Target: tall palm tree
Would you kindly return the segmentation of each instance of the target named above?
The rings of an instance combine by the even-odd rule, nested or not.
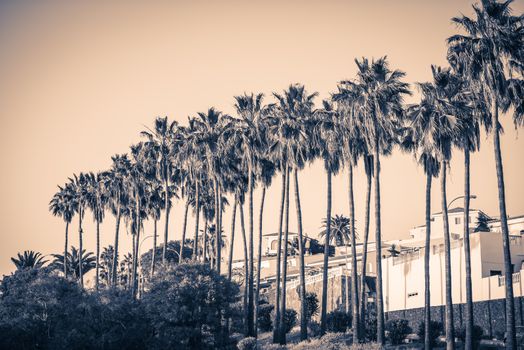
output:
[[[165,202],[162,197],[161,192],[162,194],[161,185],[156,181],[151,181],[146,191],[147,195],[146,203],[147,207],[147,216],[153,219],[153,247],[151,260],[150,275],[151,278],[154,274],[155,270],[156,258],[156,252],[158,232],[157,228],[157,224],[161,216],[161,212],[164,207]]]
[[[431,349],[431,343],[430,326],[431,322],[430,273],[431,221],[431,195],[432,179],[439,176],[440,164],[438,160],[438,146],[435,138],[439,136],[436,128],[437,124],[434,122],[433,107],[431,97],[424,95],[420,103],[409,107],[407,112],[408,118],[408,127],[402,141],[402,148],[408,151],[413,152],[419,164],[423,167],[426,178],[425,221],[426,228],[424,259],[424,273],[425,287],[424,342],[426,350]]]
[[[274,163],[264,157],[264,156],[268,156],[268,149],[262,152],[263,156],[259,160],[257,165],[256,176],[262,187],[262,192],[260,201],[259,216],[259,224],[258,247],[257,265],[256,272],[257,270],[255,296],[255,310],[254,321],[258,320],[260,291],[260,282],[262,255],[263,224],[263,218],[266,190],[271,184],[273,176],[275,175],[276,168]],[[255,324],[255,336],[257,336],[257,328]]]
[[[39,252],[29,251],[24,251],[24,254],[17,253],[17,257],[12,257],[11,260],[16,267],[17,270],[21,270],[29,268],[33,268],[38,269],[44,266],[47,261],[45,260],[43,255]]]
[[[80,173],[79,175],[74,174],[72,179],[70,177],[70,182],[74,190],[74,194],[77,202],[76,211],[78,217],[79,223],[79,251],[83,251],[82,247],[83,245],[83,227],[82,225],[86,207],[88,202],[88,186],[89,184],[88,175],[84,173]],[[83,257],[81,253],[79,256],[79,278],[78,280],[81,287],[85,286],[84,285],[82,257]]]
[[[384,144],[388,145],[393,140],[403,117],[403,96],[410,93],[408,84],[401,80],[406,74],[399,70],[390,70],[386,56],[370,62],[366,57],[356,61],[357,67],[357,79],[340,82],[339,92],[347,102],[350,108],[356,110],[363,136],[368,148],[373,151],[374,169],[375,235],[376,246],[377,284],[377,340],[380,344],[384,344],[384,308],[382,282],[381,225],[380,178],[380,155],[383,151]]]
[[[524,44],[524,19],[523,15],[513,16],[511,6],[512,1],[482,0],[480,4],[473,5],[475,19],[465,16],[455,17],[451,20],[460,27],[466,33],[451,36],[448,40],[450,54],[463,56],[467,69],[467,73],[472,83],[478,86],[485,103],[489,108],[493,127],[492,131],[499,198],[499,207],[501,224],[505,271],[506,319],[507,349],[516,349],[514,295],[513,290],[511,257],[505,197],[505,189],[500,141],[501,127],[499,123],[499,111],[506,112],[512,105],[514,108],[514,119],[516,123],[522,120],[523,111],[522,107],[523,93],[522,72],[522,48]]]
[[[69,226],[75,213],[77,204],[72,185],[70,183],[66,183],[63,187],[59,186],[58,185],[59,191],[55,193],[49,204],[49,209],[54,216],[58,216],[62,218],[66,224],[65,232],[65,236],[64,255],[67,255],[68,251],[68,232]],[[64,277],[67,278],[68,276],[68,271],[64,268]]]
[[[304,256],[302,224],[298,178],[298,171],[303,168],[308,161],[312,159],[314,150],[311,146],[311,136],[314,108],[314,99],[318,93],[308,94],[304,86],[299,84],[292,84],[282,94],[272,93],[277,100],[276,106],[268,112],[268,123],[269,133],[273,135],[272,153],[277,155],[282,166],[288,174],[293,170],[295,197],[297,212],[299,251],[299,275],[300,281],[299,294],[301,302],[301,339],[307,339],[307,322]],[[280,315],[284,314],[286,306],[287,254],[288,249],[289,197],[288,191],[290,180],[286,184],[284,236],[284,259],[282,271],[282,297],[280,301]],[[283,318],[280,318],[280,343],[285,345],[286,339]]]
[[[103,221],[105,212],[105,207],[107,203],[107,193],[104,187],[104,177],[109,175],[106,173],[89,173],[86,174],[87,180],[87,205],[93,213],[93,218],[96,224],[96,264],[95,287],[97,291],[99,287],[100,261],[100,225]]]
[[[247,328],[249,336],[254,336],[256,332],[255,327],[254,310],[255,306],[254,301],[254,225],[253,202],[253,193],[255,185],[254,176],[258,155],[264,140],[260,129],[262,113],[264,108],[263,103],[263,94],[243,94],[245,95],[235,96],[235,104],[234,106],[239,117],[235,122],[231,124],[231,130],[233,134],[233,142],[237,143],[240,149],[241,159],[243,167],[247,171],[248,181],[248,238],[249,246],[248,291]]]
[[[342,165],[343,157],[342,148],[339,141],[342,137],[339,119],[328,101],[324,101],[324,108],[315,114],[316,123],[315,138],[315,145],[323,162],[327,180],[327,189],[326,222],[331,224],[332,220],[331,214],[332,200],[332,176],[339,172]],[[327,225],[325,232],[324,258],[323,265],[322,295],[321,304],[321,315],[320,332],[323,336],[326,332],[327,322],[327,293],[328,271],[328,263],[330,247],[329,243],[331,240],[331,225]]]
[[[119,234],[120,225],[122,216],[129,201],[129,198],[126,185],[128,176],[129,176],[130,162],[126,154],[121,155],[116,155],[112,157],[112,164],[104,185],[108,192],[109,198],[108,198],[110,207],[116,221],[115,229],[115,233],[111,276],[112,280],[111,282],[112,286],[116,286],[118,275]]]
[[[175,121],[169,122],[167,117],[155,118],[154,128],[141,132],[141,135],[146,137],[157,149],[158,155],[158,167],[157,169],[159,176],[163,183],[165,193],[167,194],[164,198],[165,219],[164,238],[164,242],[162,254],[162,261],[164,264],[166,257],[166,253],[168,238],[168,230],[171,205],[170,199],[172,195],[172,191],[170,191],[170,180],[173,169],[173,159],[171,156],[172,152],[177,148],[176,138],[175,134],[177,133],[178,123]]]

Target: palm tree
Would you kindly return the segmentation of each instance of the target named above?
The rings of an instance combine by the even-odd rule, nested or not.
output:
[[[153,219],[153,247],[151,260],[150,277],[154,275],[155,270],[156,256],[157,239],[158,235],[157,224],[160,219],[161,211],[164,207],[165,203],[161,195],[162,191],[161,186],[157,181],[152,181],[149,186],[147,190],[147,198],[146,202],[147,208],[147,216]]]
[[[303,85],[295,84],[290,86],[282,94],[272,93],[278,102],[268,112],[268,131],[273,137],[271,151],[281,164],[281,168],[286,172],[287,176],[293,171],[295,197],[297,213],[299,252],[299,275],[300,280],[299,297],[301,301],[301,339],[307,339],[307,323],[304,257],[302,223],[298,178],[298,171],[304,167],[306,163],[313,158],[313,150],[311,146],[311,138],[314,102],[317,93],[309,94]],[[282,271],[282,297],[280,301],[280,315],[284,314],[286,306],[286,292],[289,219],[289,191],[290,179],[287,179],[285,195],[284,252],[284,259]],[[284,345],[286,341],[283,318],[280,318],[279,330],[280,334],[280,343]]]
[[[103,248],[100,257],[101,262],[100,265],[100,279],[102,284],[106,287],[110,287],[111,285],[112,278],[111,276],[113,263],[114,253],[114,249],[112,245]]]
[[[353,81],[341,81],[339,88],[339,92],[344,98],[350,108],[356,111],[356,115],[361,126],[361,131],[368,148],[373,152],[374,167],[375,215],[375,229],[377,277],[377,340],[380,344],[384,344],[384,308],[382,284],[381,247],[381,214],[380,191],[380,155],[384,149],[384,143],[389,148],[389,143],[393,140],[403,117],[403,96],[410,93],[408,84],[401,80],[406,74],[399,70],[390,70],[386,56],[370,62],[368,59],[356,60],[357,68],[357,78]]]
[[[93,213],[93,218],[96,224],[96,264],[95,287],[97,291],[99,287],[100,257],[100,225],[103,221],[105,212],[105,207],[107,203],[107,194],[103,185],[105,181],[104,178],[108,173],[89,173],[86,175],[87,179],[87,205]]]
[[[505,190],[500,139],[501,127],[499,123],[499,111],[506,112],[510,107],[514,107],[514,118],[516,125],[522,121],[523,109],[522,101],[524,96],[522,86],[522,48],[524,44],[524,17],[512,15],[511,0],[500,2],[496,0],[482,0],[480,5],[472,5],[476,18],[470,18],[466,16],[455,17],[451,20],[465,31],[465,35],[459,34],[451,36],[448,40],[450,54],[463,56],[467,69],[467,74],[473,84],[478,86],[485,103],[489,108],[493,127],[492,131],[499,198],[499,207],[501,224],[505,270],[506,318],[507,349],[516,349],[515,324],[515,314],[511,258],[505,196]]]
[[[33,268],[37,269],[42,268],[45,263],[47,262],[44,257],[40,252],[28,251],[24,251],[24,254],[17,253],[17,257],[12,257],[11,260],[16,267],[17,270],[21,270],[29,268]]]
[[[115,287],[118,277],[119,231],[122,216],[129,201],[126,184],[128,180],[130,166],[130,162],[126,154],[121,155],[116,155],[112,157],[112,164],[104,185],[108,192],[109,198],[108,198],[110,207],[116,221],[115,232],[114,245],[111,276],[112,280],[111,283]]]
[[[435,139],[438,135],[438,131],[434,122],[433,107],[430,96],[423,96],[422,101],[416,105],[410,106],[407,112],[409,123],[402,145],[403,149],[413,152],[418,162],[423,168],[426,175],[425,223],[426,227],[424,266],[425,294],[424,339],[425,349],[430,350],[432,340],[430,336],[431,312],[430,305],[430,263],[431,231],[431,195],[432,179],[438,176],[439,172],[440,164],[437,158],[438,151]]]
[[[58,254],[51,254],[54,258],[53,262],[50,264],[50,268],[62,271],[67,268],[69,274],[76,280],[80,281],[83,275],[96,268],[96,258],[92,252],[87,252],[83,249],[81,252],[72,246],[71,249],[71,253],[67,254],[65,259],[66,263],[64,265],[64,255]]]
[[[315,114],[316,124],[315,137],[315,145],[323,162],[327,177],[327,195],[326,216],[325,220],[328,224],[332,222],[331,212],[332,200],[332,175],[336,175],[341,169],[343,158],[342,147],[340,147],[341,132],[340,121],[332,107],[328,101],[323,102],[324,107]],[[324,236],[326,244],[324,246],[323,276],[322,285],[321,314],[320,332],[322,336],[326,333],[327,301],[328,263],[330,247],[329,243],[331,240],[331,225],[327,224]]]
[[[170,180],[173,170],[173,159],[170,155],[176,147],[175,136],[177,132],[178,123],[175,121],[169,122],[167,117],[155,118],[154,129],[149,129],[141,132],[141,135],[146,137],[151,144],[156,148],[159,156],[157,170],[159,176],[163,183],[163,188],[166,195],[164,197],[165,221],[164,236],[164,242],[162,254],[162,262],[165,263],[168,238],[169,217],[171,206],[170,199],[172,195],[172,191],[170,191]],[[154,263],[151,268],[154,269]]]
[[[464,134],[461,128],[461,119],[471,111],[467,104],[467,94],[464,89],[464,84],[458,75],[452,73],[450,69],[443,69],[432,65],[433,82],[418,84],[424,97],[420,107],[414,109],[415,129],[414,127],[415,138],[422,148],[423,159],[427,177],[432,177],[434,171],[438,168],[435,163],[436,159],[440,164],[441,197],[444,232],[445,258],[446,310],[446,340],[448,349],[454,349],[454,338],[451,265],[450,240],[446,193],[446,174],[449,162],[451,158],[453,142],[457,135]],[[426,207],[426,216],[428,210]]]
[[[245,94],[240,96],[235,96],[235,108],[237,113],[240,118],[235,120],[231,125],[231,131],[233,134],[233,142],[237,143],[241,156],[242,167],[246,169],[248,180],[248,225],[249,259],[247,322],[248,337],[256,334],[255,327],[254,310],[255,306],[254,299],[254,220],[253,207],[254,173],[257,161],[257,157],[263,142],[261,126],[261,120],[264,107],[262,103],[263,99],[263,94]]]
[[[58,185],[59,191],[55,193],[49,204],[49,209],[54,216],[58,216],[62,218],[66,224],[65,232],[65,236],[64,255],[67,255],[68,247],[68,230],[76,209],[75,209],[77,204],[72,185],[69,182],[62,187]],[[68,276],[67,269],[64,268],[64,277],[67,278]]]
[[[82,247],[83,245],[83,229],[82,224],[85,212],[86,207],[88,202],[88,184],[89,186],[88,174],[81,173],[77,176],[75,173],[72,178],[69,179],[73,189],[75,197],[76,197],[77,205],[75,208],[78,215],[79,223],[79,250],[83,251]],[[79,278],[78,280],[81,287],[83,287],[84,283],[83,273],[82,254],[80,254],[79,257],[80,261],[78,265],[79,267]]]
[[[256,169],[256,176],[262,186],[262,192],[260,201],[259,218],[259,227],[258,248],[257,265],[256,272],[257,270],[255,297],[255,310],[254,321],[258,320],[260,291],[260,277],[262,257],[263,220],[263,213],[266,193],[266,189],[271,185],[272,179],[276,172],[275,164],[267,159],[264,156],[259,159]],[[268,157],[268,148],[262,154]],[[255,335],[257,337],[257,328],[255,324]]]

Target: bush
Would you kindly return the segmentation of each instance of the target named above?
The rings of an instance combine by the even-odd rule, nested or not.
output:
[[[314,321],[310,321],[308,324],[308,334],[312,337],[318,337],[320,334],[320,325],[318,322]]]
[[[292,328],[296,325],[297,319],[297,313],[295,310],[291,309],[286,309],[283,320],[284,325],[285,329],[284,330],[286,334],[290,332]]]
[[[237,345],[238,350],[256,350],[257,348],[257,339],[256,339],[252,337],[248,337],[239,341]]]
[[[317,295],[314,293],[308,292],[305,297],[306,309],[306,318],[308,322],[312,319],[312,317],[317,315],[318,314],[319,306],[319,301]]]
[[[473,348],[477,348],[480,344],[483,334],[483,330],[480,326],[476,325],[473,326],[472,342]],[[465,327],[461,327],[457,332],[457,337],[463,341],[465,341],[465,336],[466,334]]]
[[[351,325],[351,319],[350,315],[342,311],[335,311],[337,310],[327,313],[326,322],[326,326],[328,331],[338,333],[345,332],[347,328]]]
[[[152,348],[174,348],[178,349],[215,348],[223,346],[225,328],[221,320],[230,318],[236,313],[232,306],[237,300],[239,293],[238,287],[205,264],[193,263],[184,263],[174,266],[169,266],[164,269],[159,269],[158,273],[154,276],[148,292],[143,295],[142,302],[154,326],[155,337],[151,343]]]
[[[273,328],[273,324],[271,314],[274,308],[274,306],[270,304],[266,303],[260,303],[259,306],[258,314],[257,319],[258,328],[263,332],[267,332],[272,330]]]
[[[392,345],[398,345],[402,343],[406,336],[412,332],[411,328],[408,321],[404,319],[397,319],[386,322],[385,329],[388,333],[388,338]]]
[[[444,328],[442,322],[432,321],[431,320],[429,329],[430,331],[430,345],[435,347],[437,338],[443,333]],[[425,323],[423,320],[419,325],[418,331],[417,333],[420,338],[422,342],[424,342],[425,336]]]
[[[365,336],[368,341],[372,341],[373,342],[377,340],[377,319],[375,314],[373,313],[369,313],[365,320]]]

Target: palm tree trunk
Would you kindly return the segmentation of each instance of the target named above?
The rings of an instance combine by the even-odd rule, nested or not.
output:
[[[307,318],[306,297],[305,274],[304,252],[304,248],[302,220],[302,213],[301,208],[299,187],[298,178],[298,170],[295,166],[294,171],[294,181],[295,199],[297,215],[298,234],[299,256],[299,271],[300,285],[299,294],[301,302],[301,311],[300,334],[300,340],[306,340],[308,336],[307,331]]]
[[[117,278],[118,256],[119,231],[121,216],[120,204],[118,204],[117,209],[116,228],[115,233],[114,248],[112,266],[112,286],[116,285]]]
[[[350,227],[352,259],[351,293],[352,303],[352,318],[353,342],[354,344],[360,342],[360,336],[359,332],[360,330],[358,294],[357,269],[356,242],[355,225],[355,221],[354,217],[355,213],[354,207],[353,170],[353,166],[350,161],[349,168],[349,197],[350,219]]]
[[[79,279],[80,285],[83,289],[84,284],[83,281],[83,268],[82,264],[83,264],[82,258],[83,240],[82,217],[83,217],[82,208],[80,208],[79,211],[79,258],[78,256],[79,262]]]
[[[251,168],[249,166],[248,173],[248,205],[249,227],[249,266],[248,289],[248,307],[247,314],[248,320],[247,324],[248,330],[248,336],[254,336],[255,332],[254,327],[254,228],[253,201],[253,176]]]
[[[232,275],[232,271],[233,253],[234,247],[235,225],[236,217],[237,205],[238,199],[236,195],[235,195],[232,213],[231,230],[231,235],[229,251],[228,270],[228,279],[230,282]]]
[[[500,130],[498,118],[498,102],[496,96],[492,105],[492,125],[494,126],[493,137],[497,179],[500,217],[502,235],[504,259],[505,277],[505,297],[506,319],[506,349],[516,349],[515,311],[514,302],[513,282],[512,275],[513,271],[511,259],[510,243],[506,209],[504,177],[500,141]]]
[[[243,241],[244,259],[244,272],[245,276],[244,285],[244,296],[243,300],[244,312],[244,319],[245,333],[247,336],[249,329],[248,331],[247,325],[248,291],[248,286],[249,264],[249,260],[247,242],[245,228],[245,219],[244,215],[243,204],[239,202],[240,217],[242,237]]]
[[[197,261],[198,255],[198,246],[199,220],[200,208],[199,183],[198,178],[195,182],[195,209],[196,213],[195,218],[195,231],[193,249],[193,254],[192,259],[193,261]]]
[[[280,317],[281,319],[279,304],[280,306],[281,278],[281,269],[282,235],[283,220],[285,200],[286,186],[286,182],[288,181],[288,177],[286,171],[282,171],[282,180],[281,201],[280,205],[279,226],[279,230],[277,246],[277,259],[275,287],[276,294],[275,301],[275,315],[273,329],[273,343],[277,343],[279,340],[279,333]]]
[[[324,249],[323,271],[322,288],[321,309],[321,313],[320,334],[323,335],[326,333],[327,301],[327,294],[328,272],[328,265],[330,246],[329,246],[331,230],[331,210],[332,200],[331,196],[332,186],[332,174],[330,170],[327,170],[327,193],[326,198],[327,198],[326,221],[326,231]]]
[[[258,322],[257,324],[259,309],[260,285],[261,264],[262,258],[262,250],[263,228],[263,213],[266,191],[266,187],[263,185],[262,190],[260,207],[259,216],[259,231],[258,248],[257,269],[255,299],[255,309],[254,322],[255,322],[254,329],[254,334],[256,338],[258,334]]]
[[[282,345],[286,345],[285,318],[286,304],[286,300],[287,268],[288,255],[289,227],[289,188],[290,184],[289,177],[290,172],[289,169],[289,165],[286,165],[286,171],[288,179],[286,182],[285,207],[284,228],[284,258],[282,272],[282,283],[281,312],[280,326],[279,324],[280,339],[279,343]]]
[[[165,219],[164,238],[164,242],[162,254],[162,263],[165,264],[166,260],[167,249],[168,237],[168,232],[170,208],[169,193],[169,183],[167,174],[166,173],[164,174],[165,178],[164,182],[165,196],[165,201],[164,205],[165,209]]]
[[[155,217],[154,222],[154,226],[153,245],[151,261],[151,265],[150,276],[152,278],[154,274],[156,260],[156,256],[157,236],[157,221],[158,221]]]
[[[474,321],[473,308],[472,288],[471,271],[470,231],[469,227],[470,195],[470,154],[467,144],[464,151],[464,165],[465,169],[464,178],[464,239],[465,261],[466,302],[465,345],[465,350],[473,350],[472,338]]]
[[[96,264],[95,289],[98,290],[99,288],[99,283],[100,257],[100,223],[98,218],[97,217],[96,224]]]
[[[430,257],[431,235],[431,190],[433,173],[433,169],[427,169],[426,178],[426,192],[425,215],[426,233],[425,240],[424,271],[425,293],[424,336],[424,342],[425,350],[431,350],[430,325],[431,327],[431,312],[430,305],[431,307],[430,288]]]
[[[452,294],[451,258],[450,253],[450,239],[448,213],[446,191],[446,183],[447,161],[443,161],[441,169],[441,190],[442,210],[444,230],[445,258],[445,297],[446,299],[445,314],[446,348],[448,350],[454,350],[454,324]]]
[[[207,248],[208,242],[207,243],[208,226],[208,222],[206,218],[204,221],[204,223],[205,223],[203,236],[202,259],[203,263],[206,263]],[[212,261],[211,264],[212,265],[213,265]]]
[[[67,264],[68,248],[68,233],[69,223],[70,222],[66,221],[65,238],[64,257],[64,276],[67,280],[68,274]]]
[[[364,236],[362,257],[361,262],[361,266],[360,285],[361,285],[359,302],[360,300],[360,315],[361,335],[365,335],[365,330],[366,310],[367,306],[366,293],[366,277],[367,259],[368,241],[369,235],[370,213],[370,207],[371,187],[372,177],[370,172],[367,176],[366,204],[365,213],[365,221]]]
[[[217,179],[216,183],[217,199],[217,208],[215,214],[216,218],[215,237],[216,254],[215,255],[215,267],[219,275],[221,272],[221,248],[222,248],[221,244],[222,240],[221,235],[221,214],[220,216],[222,206],[221,199],[221,193],[220,184]]]
[[[188,197],[185,204],[184,217],[184,218],[182,234],[182,237],[180,245],[179,260],[180,264],[183,260],[183,254],[186,237],[187,222],[189,206],[190,206],[190,201]]]
[[[377,278],[376,289],[377,327],[377,342],[383,345],[385,340],[384,335],[384,303],[383,298],[382,275],[382,258],[381,235],[381,213],[380,190],[380,168],[379,145],[378,137],[375,138],[374,161],[375,203],[375,222],[376,260]]]
[[[137,295],[138,285],[138,267],[139,251],[141,226],[140,209],[140,200],[141,199],[137,198],[136,203],[137,203],[136,208],[136,237],[134,250],[134,254],[132,270],[132,294],[135,299]]]

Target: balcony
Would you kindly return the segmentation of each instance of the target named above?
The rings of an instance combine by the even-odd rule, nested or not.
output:
[[[521,276],[520,272],[516,273],[513,273],[512,276],[513,284],[518,283],[520,283]],[[500,287],[505,285],[505,276],[498,276],[498,286]]]

